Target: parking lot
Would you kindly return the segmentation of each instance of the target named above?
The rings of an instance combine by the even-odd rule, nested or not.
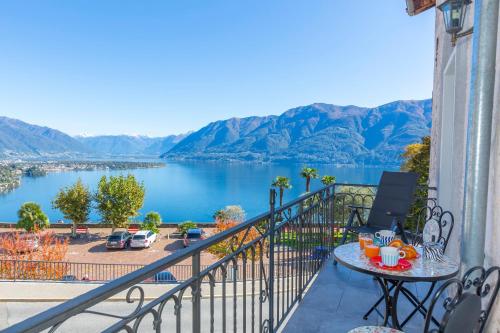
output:
[[[111,229],[107,228],[90,228],[88,237],[82,235],[76,239],[70,238],[68,250],[64,261],[74,262],[97,263],[134,264],[147,264],[169,255],[178,250],[183,248],[183,244],[182,239],[168,237],[177,231],[176,228],[161,228],[157,239],[150,248],[140,249],[133,249],[129,248],[120,250],[108,250],[105,245],[106,237],[111,233]],[[203,265],[213,263],[216,257],[210,254],[205,252],[201,258]],[[70,229],[61,228],[53,229],[59,235],[71,236]],[[12,231],[12,229],[0,229],[0,233]],[[205,230],[209,234],[213,231],[209,228],[205,228]],[[188,259],[183,264],[190,264],[190,260]]]

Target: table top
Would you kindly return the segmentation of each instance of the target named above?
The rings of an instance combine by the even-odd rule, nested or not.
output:
[[[411,281],[436,281],[449,279],[457,274],[459,270],[459,265],[445,254],[442,261],[435,261],[427,260],[421,257],[417,259],[407,260],[412,263],[412,268],[406,271],[391,271],[382,269],[375,266],[370,263],[370,259],[363,254],[359,247],[359,243],[355,242],[336,247],[334,251],[334,257],[339,263],[351,269],[364,273],[392,280]]]
[[[403,332],[392,328],[379,326],[362,326],[364,327],[359,327],[355,329],[350,330],[348,333],[403,333]]]

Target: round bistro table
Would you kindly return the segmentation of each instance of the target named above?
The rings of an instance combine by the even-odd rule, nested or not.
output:
[[[392,327],[399,330],[419,311],[425,318],[427,311],[424,305],[427,300],[431,295],[436,283],[439,281],[450,279],[459,273],[459,265],[446,255],[443,257],[442,261],[435,261],[427,260],[421,257],[413,260],[409,260],[412,264],[412,268],[406,271],[395,271],[385,270],[374,266],[359,248],[359,243],[355,242],[339,246],[335,248],[334,253],[335,260],[344,266],[355,271],[374,276],[382,289],[383,295],[364,316],[365,321],[369,314],[383,301],[385,301],[385,310],[383,326],[387,326],[390,317],[391,317]],[[406,319],[400,324],[398,319],[397,308],[398,297],[401,292],[415,308]],[[427,293],[421,300],[403,285],[408,282],[430,282],[431,285]],[[433,322],[438,323],[434,318]]]

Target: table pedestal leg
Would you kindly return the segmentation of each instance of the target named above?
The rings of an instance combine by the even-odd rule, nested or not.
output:
[[[370,309],[363,318],[366,320],[372,311],[376,310],[377,306],[383,301],[385,302],[385,312],[383,316],[384,321],[382,326],[387,326],[390,316],[392,327],[399,330],[419,311],[425,319],[427,312],[426,308],[424,305],[432,293],[435,286],[435,282],[433,282],[427,293],[421,301],[409,290],[403,286],[404,282],[396,280],[390,280],[376,277],[376,279],[382,289],[383,295]],[[402,293],[410,302],[415,308],[405,319],[402,324],[399,323],[397,309],[397,305],[400,293]],[[434,322],[436,320],[432,318]]]

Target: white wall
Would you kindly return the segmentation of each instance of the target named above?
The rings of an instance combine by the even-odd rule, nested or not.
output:
[[[450,37],[444,30],[442,16],[436,9],[436,58],[434,78],[433,105],[433,125],[431,133],[432,146],[431,151],[430,186],[438,186],[437,200],[447,209],[451,210],[455,217],[455,228],[447,250],[450,256],[460,259],[460,237],[462,233],[462,224],[465,170],[467,114],[469,107],[472,40],[472,36],[460,38],[454,50],[451,46]],[[491,155],[490,162],[490,173],[485,253],[485,266],[489,267],[495,265],[500,266],[500,42],[497,47],[495,98]],[[490,319],[486,333],[500,333],[500,299],[497,299],[496,305]],[[454,56],[456,61],[453,93],[450,93],[445,71],[447,65]],[[470,10],[465,30],[473,24],[473,6],[469,6]],[[448,166],[451,160],[451,170],[442,170],[440,166]],[[447,112],[450,108],[454,111],[451,117]],[[452,135],[454,138],[445,138],[444,135]],[[443,144],[448,149],[442,150]],[[500,41],[500,28],[498,34]],[[438,4],[444,1],[440,0]]]
[[[430,186],[436,186],[438,190],[436,196],[440,205],[446,210],[450,210],[455,218],[455,227],[446,253],[458,260],[460,253],[460,242],[463,207],[465,168],[467,113],[469,102],[472,36],[460,38],[455,47],[451,47],[451,37],[445,31],[441,12],[436,9],[436,32],[435,41],[436,47],[433,98],[433,123],[431,133],[431,160],[429,182]],[[471,10],[468,14],[466,28],[472,25],[473,17],[473,7],[469,6]]]

